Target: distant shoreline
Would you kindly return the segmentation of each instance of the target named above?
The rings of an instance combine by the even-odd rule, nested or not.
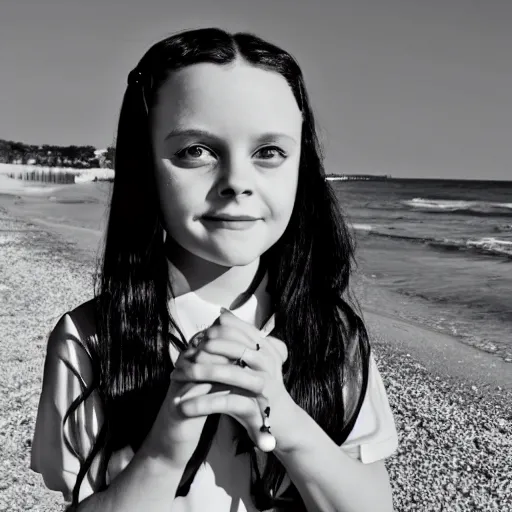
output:
[[[104,167],[96,168],[60,167],[40,166],[29,164],[8,164],[0,162],[0,174],[5,176],[11,173],[36,172],[43,174],[67,174],[74,175],[76,184],[88,181],[113,181],[115,173],[113,169]],[[333,174],[331,173],[324,176],[327,181],[403,181],[430,182],[434,181],[453,182],[494,183],[511,183],[512,179],[510,180],[457,178],[443,178],[437,177],[433,178],[395,177],[391,175],[349,174]],[[35,179],[33,183],[38,183]],[[21,178],[15,178],[21,180]]]
[[[369,175],[365,174],[363,175],[341,174],[339,175],[333,174],[326,175],[326,180],[331,181],[380,181],[392,179],[391,175]]]
[[[483,179],[457,178],[444,178],[436,177],[432,178],[394,177],[390,175],[385,176],[373,175],[362,175],[363,176],[368,176],[368,179],[363,179],[359,180],[357,177],[361,175],[357,175],[330,174],[325,176],[327,181],[391,181],[398,182],[402,181],[413,182],[428,182],[437,181],[457,183],[457,182],[478,183],[511,183],[512,179],[508,180],[504,180],[491,179],[493,180]],[[351,177],[355,176],[355,178]]]

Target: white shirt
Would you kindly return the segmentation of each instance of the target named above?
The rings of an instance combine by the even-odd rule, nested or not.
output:
[[[79,469],[78,459],[64,444],[64,435],[68,436],[74,448],[85,456],[91,448],[103,421],[103,408],[97,392],[93,392],[83,405],[69,418],[66,428],[62,428],[62,420],[71,403],[82,391],[77,375],[88,384],[93,378],[89,355],[70,314],[66,312],[50,334],[44,371],[43,385],[32,448],[31,469],[42,474],[46,485],[50,489],[62,492],[65,499],[69,502]],[[250,463],[249,454],[236,455],[233,440],[233,419],[222,414],[219,426],[204,464],[200,466],[187,496],[175,498],[172,512],[257,512],[250,497]],[[376,363],[371,355],[368,387],[363,404],[353,429],[341,449],[350,456],[368,464],[387,457],[397,449],[398,441],[393,417]],[[171,311],[187,341],[199,331],[211,325],[220,314],[220,306],[206,301],[192,291],[172,300]],[[261,326],[270,305],[265,278],[248,301],[233,312],[241,319],[254,325]],[[128,446],[113,454],[108,464],[107,483],[113,480],[126,466],[133,456],[132,447]],[[79,497],[80,501],[94,492],[98,484],[98,455],[80,489]],[[170,353],[174,364],[180,352],[171,344]],[[72,312],[72,316],[92,310],[85,308],[86,303]],[[277,496],[287,487],[290,481],[287,477],[278,491]],[[76,370],[74,375],[70,366]]]

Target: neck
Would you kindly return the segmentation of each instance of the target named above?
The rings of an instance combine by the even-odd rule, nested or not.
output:
[[[169,270],[174,296],[176,297],[192,291],[205,301],[220,305],[229,309],[237,298],[249,288],[255,277],[260,263],[260,257],[246,266],[240,266],[226,267],[206,260],[190,253],[171,241],[170,236],[166,239],[166,251]]]

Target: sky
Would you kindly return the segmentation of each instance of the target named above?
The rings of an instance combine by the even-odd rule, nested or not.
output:
[[[143,0],[0,0],[0,138],[34,144],[91,145],[102,149],[113,142],[128,73],[152,44],[174,32],[192,28],[209,27],[252,32],[288,50],[300,63],[316,116],[320,138],[325,148],[326,168],[328,173],[387,174],[397,177],[512,180],[512,0]]]

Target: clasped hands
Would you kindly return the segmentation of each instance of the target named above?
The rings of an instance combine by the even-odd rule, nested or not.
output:
[[[189,418],[219,413],[231,416],[245,428],[255,445],[263,451],[271,451],[276,444],[279,451],[293,448],[292,434],[299,420],[299,407],[293,400],[284,386],[282,371],[282,367],[288,356],[287,346],[280,340],[271,336],[264,337],[256,327],[243,321],[228,310],[224,310],[215,324],[203,332],[200,343],[182,353],[176,362],[173,380],[192,383],[174,400],[182,415]],[[275,443],[269,442],[269,434],[260,432],[264,422],[265,412],[270,413],[268,420]],[[243,357],[244,365],[232,364]]]

